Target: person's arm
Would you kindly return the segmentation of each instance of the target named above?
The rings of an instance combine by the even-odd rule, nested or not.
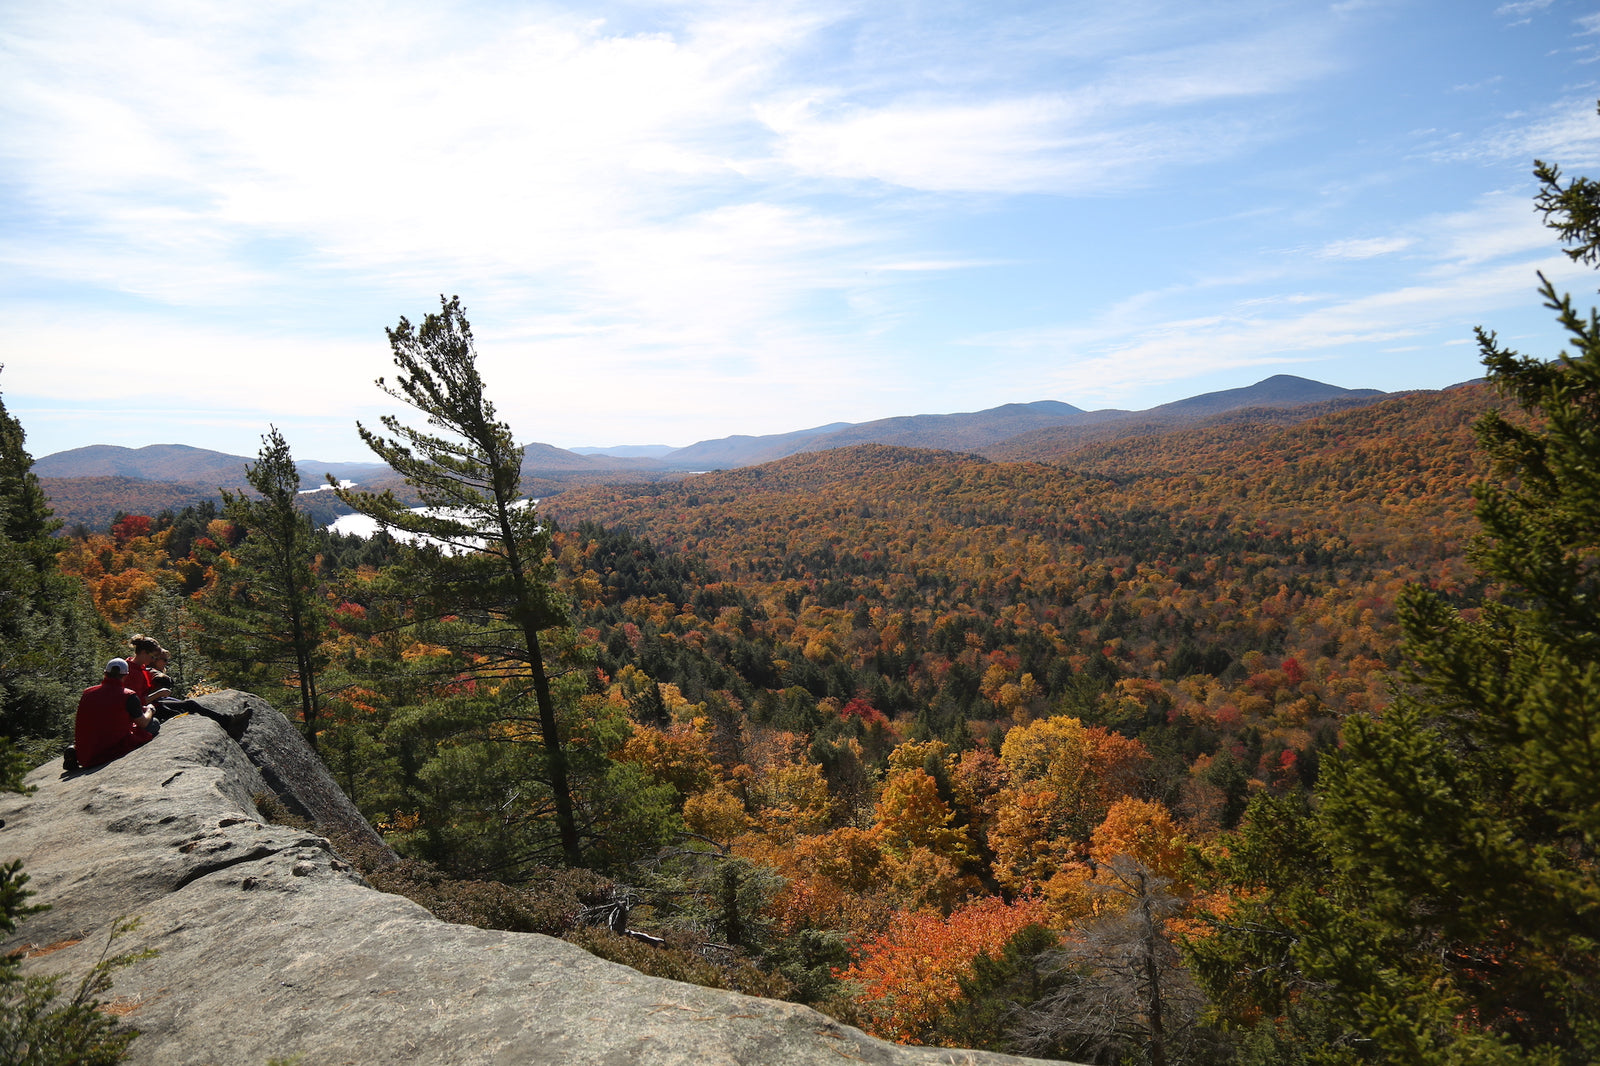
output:
[[[153,709],[142,704],[137,694],[127,691],[126,708],[129,715],[136,725],[147,730],[153,718]]]

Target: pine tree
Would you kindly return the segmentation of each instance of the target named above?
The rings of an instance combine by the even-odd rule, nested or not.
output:
[[[1600,1058],[1600,583],[1600,314],[1582,315],[1543,278],[1542,294],[1566,330],[1572,348],[1548,362],[1523,357],[1480,330],[1479,343],[1491,383],[1522,408],[1522,415],[1489,414],[1478,425],[1480,441],[1494,461],[1494,480],[1478,488],[1476,511],[1482,530],[1471,555],[1494,592],[1480,607],[1465,613],[1427,590],[1411,589],[1399,608],[1409,666],[1395,702],[1381,717],[1348,720],[1341,751],[1324,761],[1316,814],[1304,821],[1306,840],[1269,846],[1273,811],[1254,805],[1232,863],[1255,854],[1255,873],[1238,879],[1251,897],[1195,955],[1202,978],[1222,1000],[1274,1014],[1327,1040],[1326,1061],[1590,1063]],[[1597,187],[1581,180],[1562,188],[1556,169],[1540,164],[1541,208],[1578,258],[1593,262],[1600,243]],[[1312,890],[1291,886],[1289,867],[1324,871]]]
[[[316,746],[320,703],[316,680],[326,661],[319,649],[328,614],[315,570],[311,519],[295,506],[300,480],[289,446],[277,429],[272,427],[246,477],[260,498],[222,491],[225,518],[247,531],[245,537],[219,565],[218,581],[204,605],[202,647],[220,676],[253,687],[264,682],[276,686],[292,678],[299,693],[303,730],[309,743]]]
[[[0,733],[15,739],[61,740],[69,731],[77,687],[94,655],[79,645],[97,634],[97,625],[83,608],[78,583],[60,574],[55,561],[61,543],[53,536],[61,523],[54,518],[26,450],[24,429],[0,401]]]
[[[497,420],[477,368],[473,334],[458,297],[441,299],[441,313],[427,315],[418,328],[404,318],[387,333],[399,375],[393,384],[378,378],[379,387],[417,412],[444,436],[405,426],[394,415],[381,418],[385,435],[358,424],[359,435],[378,457],[406,480],[425,507],[409,509],[392,494],[338,488],[340,499],[385,526],[415,537],[401,569],[418,615],[449,621],[430,632],[461,658],[461,664],[494,690],[504,721],[526,717],[520,708],[531,695],[544,754],[544,769],[564,861],[574,866],[581,864],[580,843],[563,740],[540,633],[567,623],[564,605],[550,584],[549,531],[520,489],[522,455],[507,424]]]

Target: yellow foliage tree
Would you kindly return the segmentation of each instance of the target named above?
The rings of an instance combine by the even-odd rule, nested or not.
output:
[[[994,854],[993,872],[1000,884],[1012,890],[1025,890],[1050,880],[1058,871],[1081,855],[1081,845],[1075,834],[1075,822],[1063,817],[1065,810],[1058,791],[1030,781],[1020,787],[1004,789],[988,839]]]
[[[749,824],[743,802],[724,787],[716,786],[689,795],[684,799],[682,812],[686,828],[691,832],[721,844],[731,841],[745,832]]]
[[[884,856],[875,831],[845,826],[818,836],[800,837],[785,847],[773,847],[760,837],[742,842],[740,851],[773,867],[788,881],[773,903],[782,926],[790,933],[804,928],[848,929],[859,932],[880,929],[888,920],[890,909],[874,891],[881,878]]]
[[[915,848],[925,848],[959,866],[975,861],[972,842],[964,828],[952,825],[954,817],[950,807],[939,794],[938,784],[932,776],[919,767],[890,771],[876,808],[876,822],[885,850],[902,858]]]
[[[1009,784],[998,794],[994,821],[987,843],[995,853],[994,873],[1001,884],[1014,889],[1042,886],[1088,855],[1090,836],[1113,802],[1136,788],[1148,755],[1141,744],[1097,727],[1087,728],[1076,718],[1058,716],[1011,729],[1002,746],[1000,761],[1009,773]]]
[[[1087,749],[1087,732],[1079,719],[1067,716],[1055,716],[1011,729],[1007,733],[1001,749],[1000,760],[1015,781],[1035,780],[1062,774],[1081,762]]]
[[[1174,893],[1185,894],[1186,885],[1179,883],[1187,857],[1187,842],[1180,828],[1175,825],[1167,808],[1160,803],[1126,797],[1112,804],[1103,823],[1093,831],[1089,853],[1098,864],[1108,864],[1118,856],[1125,856],[1136,861],[1152,874],[1168,880]]]
[[[638,764],[655,780],[673,786],[681,805],[691,797],[711,787],[715,779],[711,746],[711,725],[707,719],[697,718],[688,723],[674,723],[663,730],[635,723],[631,734],[616,756],[619,760]]]
[[[820,765],[801,760],[772,766],[752,780],[749,787],[751,797],[757,808],[755,819],[758,830],[777,844],[787,844],[798,836],[816,834],[827,829],[832,819],[834,803]]]

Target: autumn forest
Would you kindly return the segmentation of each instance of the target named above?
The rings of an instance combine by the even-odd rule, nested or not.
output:
[[[652,973],[802,1002],[893,1041],[1003,1050],[1094,1063],[1348,1062],[1579,1063],[1600,1045],[1600,895],[1595,890],[1597,695],[1594,604],[1600,337],[1569,311],[1575,359],[1543,364],[1481,340],[1490,381],[1364,403],[1239,411],[1182,427],[1095,441],[1031,434],[987,455],[865,444],[672,480],[572,485],[521,510],[523,526],[462,551],[338,535],[272,511],[271,469],[294,469],[274,429],[245,492],[55,532],[23,469],[8,472],[10,564],[40,575],[31,632],[86,671],[138,631],[173,649],[172,676],[189,693],[248,687],[284,709],[402,862],[370,864],[368,877],[456,921],[551,933]],[[443,507],[470,481],[490,507],[503,496],[493,420],[468,428],[482,449],[415,499],[339,490],[350,507],[394,516],[416,501]],[[72,676],[10,696],[7,733],[41,760],[70,726]],[[470,329],[448,301],[439,316],[389,332],[399,359],[452,341],[455,363],[419,364],[471,386]],[[427,537],[464,537],[444,519],[415,518]],[[298,545],[302,563],[273,569],[274,544]],[[499,544],[539,547],[527,564],[499,555]],[[374,449],[410,439],[397,421]]]

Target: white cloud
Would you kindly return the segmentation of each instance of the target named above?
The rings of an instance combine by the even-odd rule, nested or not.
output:
[[[1463,271],[1492,260],[1546,254],[1554,243],[1551,232],[1545,228],[1530,200],[1519,192],[1515,193],[1496,193],[1481,198],[1468,210],[1435,216],[1422,224],[1431,253],[1440,261],[1439,271]]]
[[[1505,3],[1495,9],[1494,14],[1498,17],[1506,17],[1521,18],[1546,9],[1550,6],[1552,0],[1516,0],[1516,2]]]
[[[874,262],[867,268],[872,271],[899,273],[944,272],[1005,265],[1008,261],[1003,260],[961,259],[925,259],[915,260]]]
[[[0,155],[29,210],[58,226],[48,242],[15,229],[0,237],[0,264],[15,274],[63,282],[155,309],[203,309],[214,325],[178,329],[166,351],[196,378],[227,325],[249,330],[264,301],[289,317],[316,304],[316,291],[357,284],[370,298],[459,291],[495,313],[499,330],[563,343],[624,346],[604,362],[685,359],[763,365],[751,351],[810,352],[845,323],[870,337],[897,313],[872,291],[887,278],[965,269],[985,260],[906,251],[894,222],[867,202],[818,207],[795,195],[793,176],[875,180],[919,190],[1105,192],[1108,172],[1134,184],[1164,165],[1218,157],[1262,135],[1240,116],[1195,114],[1195,103],[1272,96],[1326,67],[1294,27],[1127,53],[1130,23],[1113,18],[1037,43],[1035,61],[1087,64],[1063,91],[1020,93],[1003,76],[960,97],[845,81],[796,93],[808,73],[791,65],[817,35],[864,17],[844,5],[683,5],[649,31],[546,9],[386,7],[378,19],[371,10],[294,2],[218,7],[154,3],[52,5],[12,14],[0,71]],[[818,327],[793,314],[798,305],[835,298],[846,318]],[[354,309],[320,310],[323,330],[337,337],[355,332]],[[108,350],[100,327],[58,322],[95,353]],[[1166,16],[1157,8],[1131,16],[1154,25]],[[986,31],[1021,39],[1019,25]],[[169,329],[161,314],[145,330]]]
[[[1339,0],[1329,8],[1334,14],[1342,16],[1356,14],[1366,10],[1383,9],[1391,0]]]
[[[657,35],[617,37],[565,20],[480,24],[471,36],[417,12],[399,13],[370,38],[368,23],[310,11],[302,34],[270,38],[280,55],[260,56],[250,16],[216,8],[186,35],[168,39],[166,19],[110,16],[90,40],[58,36],[29,50],[4,80],[13,101],[8,117],[16,175],[48,210],[135,245],[174,229],[202,237],[211,246],[287,238],[300,241],[313,267],[369,272],[422,262],[494,275],[557,265],[592,224],[645,223],[678,176],[738,176],[699,140],[730,146],[726,127],[739,124],[733,98],[760,69],[727,75],[711,68],[713,57],[727,58],[727,44],[714,41],[710,52]]]
[[[261,242],[289,242],[300,266],[373,275],[493,277],[567,268],[593,229],[646,228],[708,197],[760,196],[760,183],[782,180],[780,165],[827,178],[868,178],[916,189],[1094,191],[1115,168],[1129,181],[1165,164],[1216,158],[1262,135],[1241,118],[1200,118],[1181,110],[1199,102],[1270,95],[1315,76],[1327,66],[1293,28],[1111,59],[1059,93],[1020,93],[1001,84],[961,99],[891,90],[885,103],[799,92],[781,80],[791,56],[846,11],[781,6],[684,8],[677,32],[632,33],[557,13],[391,7],[376,21],[367,10],[292,3],[205,8],[177,4],[56,6],[16,19],[3,75],[7,164],[40,211],[75,223],[91,253],[110,239],[146,251],[110,259],[107,284],[142,293],[151,258],[176,265],[173,284],[197,301],[224,287],[218,262]]]
[[[1516,114],[1496,126],[1468,137],[1457,135],[1454,143],[1433,146],[1427,154],[1434,161],[1444,163],[1502,163],[1527,164],[1536,159],[1559,161],[1565,170],[1583,170],[1600,164],[1600,116],[1596,115],[1595,95],[1587,93],[1570,97],[1543,108],[1543,115]]]
[[[1465,260],[1449,268],[1441,264],[1431,280],[1353,296],[1271,301],[1247,298],[1229,305],[1216,301],[1217,313],[1160,318],[1159,308],[1184,306],[1179,293],[1149,294],[1084,325],[997,332],[968,338],[965,343],[1011,360],[1030,353],[1051,353],[1051,382],[1067,396],[1113,403],[1133,387],[1147,388],[1156,382],[1181,382],[1224,369],[1286,365],[1324,360],[1355,346],[1398,351],[1397,342],[1437,334],[1442,328],[1466,334],[1492,310],[1526,310],[1535,300],[1536,272],[1541,270],[1559,286],[1588,283],[1591,274],[1560,255],[1549,255],[1546,235],[1543,257],[1485,266],[1482,260]]]
[[[65,313],[44,308],[14,309],[6,346],[27,358],[5,359],[4,389],[142,411],[152,424],[159,424],[177,395],[188,408],[203,411],[253,409],[336,415],[350,410],[352,396],[365,401],[373,379],[385,369],[378,359],[388,351],[381,332],[364,342],[335,337],[311,338],[264,329],[251,333],[196,324],[174,315],[154,317],[147,314],[111,311]],[[311,367],[299,357],[306,350],[316,352]]]
[[[290,315],[321,287],[357,284],[414,317],[430,308],[407,304],[443,288],[466,295],[487,336],[528,334],[602,368],[680,359],[684,347],[708,364],[763,346],[792,353],[809,332],[785,313],[812,293],[836,291],[859,270],[852,256],[882,238],[883,226],[767,199],[742,171],[761,165],[764,137],[747,104],[808,20],[752,7],[718,13],[678,34],[610,34],[603,24],[562,17],[499,15],[457,25],[448,12],[396,9],[378,23],[340,9],[281,5],[273,9],[112,8],[80,22],[39,17],[18,28],[1,81],[7,165],[38,213],[62,223],[54,241],[15,231],[0,237],[0,262],[14,275],[71,282],[142,303],[104,321],[41,312],[33,330],[7,338],[13,351],[53,351],[87,369],[125,345],[130,361],[160,356],[208,404],[239,386],[208,372],[219,349],[263,360],[283,346],[253,341],[256,321],[227,321],[281,299]],[[323,325],[335,335],[370,330],[378,346],[359,345],[360,388],[384,368],[381,332],[341,308]],[[14,359],[7,387],[102,396],[92,377],[20,372]],[[263,408],[290,399],[294,374],[263,379]],[[182,324],[159,308],[205,308],[213,327]],[[315,337],[322,375],[351,353]],[[267,32],[265,22],[293,17],[297,33]]]
[[[1400,237],[1349,239],[1330,243],[1314,253],[1319,258],[1330,259],[1363,260],[1394,253],[1410,247],[1413,242],[1410,238]]]
[[[1020,94],[1003,92],[981,100],[930,93],[905,94],[875,105],[828,95],[798,95],[758,107],[757,114],[779,137],[781,158],[803,175],[873,181],[925,191],[1104,195],[1142,184],[1164,168],[1222,158],[1275,136],[1283,122],[1258,111],[1250,116],[1195,112],[1200,105],[1269,98],[1321,76],[1330,69],[1329,59],[1311,44],[1301,26],[1120,57],[1078,75],[1057,92]]]
[[[1137,375],[1191,375],[1199,365],[1319,357],[1331,343],[1395,343],[1467,273],[1550,248],[1525,200],[1511,194],[1423,220],[1377,214],[1342,223],[1335,210],[1390,186],[1396,175],[1328,156],[1289,159],[1323,134],[1319,94],[1359,59],[1351,45],[1371,5],[1141,0],[1115,5],[873,5],[854,0],[717,0],[563,8],[486,2],[198,5],[186,0],[61,1],[0,12],[0,265],[10,332],[0,342],[8,393],[112,402],[130,388],[125,367],[154,366],[199,417],[247,425],[250,442],[273,410],[340,419],[385,404],[370,382],[389,365],[380,326],[430,311],[441,290],[466,299],[500,408],[523,437],[565,442],[704,436],[708,410],[720,435],[898,413],[892,403],[945,372],[951,336],[972,336],[1011,362],[975,372],[1031,394],[1062,349],[1085,352],[1103,389]],[[1402,164],[1555,158],[1577,167],[1600,147],[1592,103],[1566,99],[1463,149],[1475,133],[1432,111],[1413,120],[1445,147]],[[1412,293],[1392,315],[1371,290]],[[1353,284],[1357,270],[1394,272]]]

